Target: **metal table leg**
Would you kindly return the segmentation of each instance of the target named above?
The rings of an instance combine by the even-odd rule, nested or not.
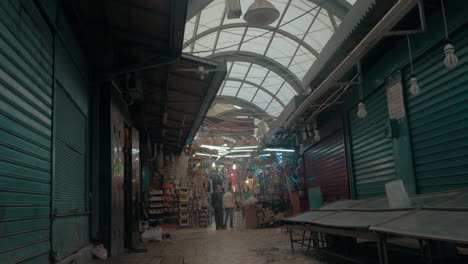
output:
[[[310,249],[311,245],[313,231],[310,231],[309,240],[308,244],[308,248],[306,249]]]
[[[289,229],[290,234],[290,238],[291,248],[294,253],[294,245],[293,236],[292,231],[293,233],[292,229]]]
[[[304,244],[306,229],[305,231],[304,229],[302,237],[301,248],[305,245]]]

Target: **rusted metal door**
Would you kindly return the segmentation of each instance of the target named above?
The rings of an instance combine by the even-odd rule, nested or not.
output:
[[[136,128],[132,128],[132,133],[131,131],[132,139],[132,151],[131,155],[132,159],[132,217],[133,221],[132,226],[132,244],[136,244],[137,241],[138,243],[139,231],[138,232],[140,216],[141,192],[140,182],[141,180],[140,153],[139,140],[139,132]]]

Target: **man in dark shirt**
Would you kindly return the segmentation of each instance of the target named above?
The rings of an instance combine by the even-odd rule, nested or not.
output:
[[[216,190],[212,195],[212,205],[214,209],[214,212],[216,227],[217,230],[223,229],[223,195],[222,190],[220,185],[216,185]]]

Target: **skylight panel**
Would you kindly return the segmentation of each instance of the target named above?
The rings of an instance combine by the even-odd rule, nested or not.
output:
[[[244,83],[241,88],[237,96],[237,97],[245,100],[250,102],[255,94],[258,88],[245,83]]]
[[[272,43],[266,55],[268,57],[273,59],[284,66],[287,67],[298,45],[298,43],[288,38],[284,38],[280,37],[282,38],[275,38],[275,39]]]
[[[279,102],[274,99],[273,99],[270,104],[266,110],[267,113],[275,117],[278,117],[284,109],[280,104]]]
[[[224,14],[225,5],[224,1],[216,1],[212,3],[201,12],[200,18],[199,25],[202,30],[198,30],[198,34],[204,30],[212,28],[217,27],[219,26],[222,18],[223,12]]]
[[[278,76],[275,72],[271,71],[270,71],[262,86],[269,91],[274,94],[278,91],[282,84],[283,84],[284,80],[282,77]]]
[[[245,79],[244,78],[249,69],[250,65],[250,63],[242,62],[235,62],[233,65],[233,66],[229,75],[229,78]]]
[[[262,66],[258,66],[260,65],[253,64],[246,78],[246,80],[257,84],[260,85],[267,74],[268,73],[268,69],[267,69]]]
[[[222,52],[227,51],[238,50],[239,48],[240,42],[245,29],[243,28],[232,28],[230,29],[225,29],[221,31],[219,36],[218,43],[216,49],[218,49],[214,52]]]
[[[289,67],[290,71],[294,73],[301,81],[308,70],[312,65],[316,58],[315,56],[311,54],[308,50],[301,46],[298,51],[296,55],[293,59],[290,66]]]
[[[184,38],[184,42],[192,38],[193,36],[195,26],[196,16],[193,17],[193,18],[186,23],[185,27]]]
[[[232,97],[236,96],[237,92],[240,89],[236,88],[238,89],[234,88],[231,88],[227,86],[225,86],[223,90],[222,95],[229,96],[234,96]]]
[[[287,83],[286,82],[278,93],[277,96],[282,103],[286,105],[290,102],[290,101],[296,94],[295,90]]]
[[[266,30],[253,28],[249,28],[244,39],[244,42],[242,43],[241,50],[246,51],[253,52],[258,54],[263,55],[272,35],[272,32]]]
[[[268,105],[272,98],[272,97],[265,92],[261,90],[258,90],[257,94],[253,100],[252,99],[252,103],[253,103],[262,109],[265,109]]]

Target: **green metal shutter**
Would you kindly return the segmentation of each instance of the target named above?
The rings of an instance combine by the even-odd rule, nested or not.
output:
[[[396,176],[393,147],[392,139],[385,136],[385,126],[388,119],[389,119],[385,88],[383,86],[368,97],[364,99],[368,113],[367,118],[359,119],[357,116],[357,107],[350,110],[349,115],[351,127],[351,142],[352,164],[356,198],[359,199],[385,194],[384,184],[389,181],[394,180]]]
[[[85,114],[81,111],[75,102],[65,90],[57,81],[54,103],[55,101],[55,125],[54,129],[55,141],[55,169],[53,195],[54,214],[55,218],[53,224],[53,249],[57,259],[62,259],[84,246],[89,242],[89,224],[87,208],[86,185],[86,174],[87,122]]]
[[[48,263],[50,248],[50,203],[52,126],[53,38],[44,20],[34,6],[33,1],[0,1],[0,263]]]
[[[422,91],[415,97],[409,93],[409,87],[410,69],[405,69],[404,74],[412,144],[417,188],[419,193],[428,193],[468,187],[468,32],[466,30],[453,38],[459,60],[458,68],[450,70],[446,69],[443,63],[443,43],[430,51],[414,62],[415,72]]]

